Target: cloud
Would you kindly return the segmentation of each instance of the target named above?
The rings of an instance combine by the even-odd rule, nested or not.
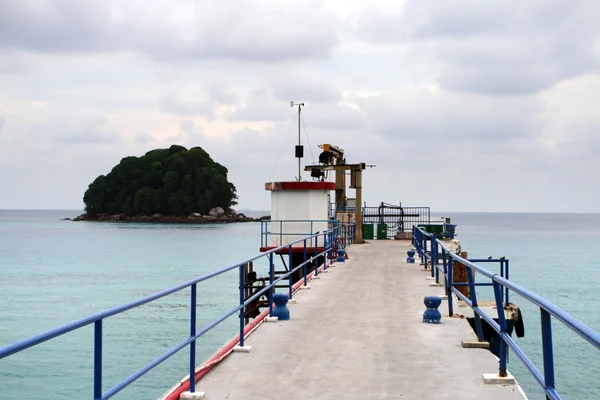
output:
[[[539,139],[548,153],[560,158],[561,162],[575,162],[580,163],[595,162],[600,151],[600,117],[597,112],[597,108],[600,103],[600,74],[590,74],[578,78],[567,80],[552,88],[541,93],[538,97],[538,101],[541,105],[540,112],[535,114],[533,119],[535,131],[539,133]]]
[[[324,104],[319,104],[309,103],[307,108],[305,108],[304,114],[306,119],[305,124],[309,129],[315,127],[324,130],[334,130],[358,132],[364,129],[366,123],[365,116],[361,110],[347,106],[348,105],[330,103]]]
[[[204,138],[206,137],[203,129],[201,125],[196,124],[193,120],[182,120],[180,124],[180,131],[179,135],[175,138],[177,142],[180,142],[192,146],[196,143],[201,143]]]
[[[210,81],[198,87],[177,85],[166,94],[159,101],[160,110],[180,116],[202,116],[210,120],[217,118],[218,108],[222,106],[229,106],[232,108],[239,103],[239,96],[227,86],[217,81]]]
[[[437,1],[335,0],[275,3],[265,0],[250,3],[228,0],[218,2],[147,0],[93,2],[25,0],[5,3],[0,18],[0,88],[0,113],[5,121],[0,136],[0,167],[17,171],[15,180],[0,176],[0,186],[17,188],[0,200],[0,208],[18,205],[29,198],[28,207],[78,207],[85,187],[98,175],[109,171],[122,157],[177,143],[187,147],[200,146],[226,167],[240,194],[240,208],[262,208],[269,197],[263,190],[264,181],[295,179],[298,172],[294,149],[297,139],[297,109],[289,107],[289,101],[304,102],[301,141],[306,146],[303,166],[317,160],[321,143],[335,144],[346,150],[347,161],[378,165],[364,173],[364,197],[370,205],[383,201],[450,209],[494,211],[561,210],[568,204],[581,210],[600,210],[593,201],[600,193],[585,177],[600,167],[599,116],[600,4],[592,1],[468,2],[464,0]],[[32,191],[52,176],[61,192],[41,198]],[[478,193],[455,192],[458,186]]]
[[[149,144],[150,143],[155,142],[155,138],[147,133],[143,132],[139,132],[141,133],[137,133],[134,137],[135,142],[140,145],[144,146]]]
[[[282,4],[261,0],[248,3],[228,0],[212,3],[188,0],[177,2],[162,0],[147,1],[135,0],[128,1],[84,2],[76,0],[64,0],[44,1],[25,0],[3,4],[3,11],[0,15],[0,47],[52,53],[134,52],[162,61],[211,59],[216,58],[272,62],[312,58],[328,58],[337,42],[335,19],[317,0]]]
[[[449,90],[466,92],[510,95],[539,92],[561,81],[595,70],[599,66],[598,57],[594,53],[594,46],[600,36],[597,28],[600,24],[600,4],[592,1],[573,2],[565,0],[517,2],[473,2],[465,0],[457,0],[441,2],[430,0],[421,1],[409,0],[405,4],[394,7],[393,11],[369,10],[356,16],[357,22],[347,29],[352,37],[377,45],[383,43],[401,45],[416,53],[425,48],[433,56],[431,62],[441,85]]]
[[[300,71],[295,71],[291,73],[281,73],[270,80],[269,85],[272,89],[275,99],[282,101],[308,102],[319,103],[340,102],[342,93],[341,90],[333,85],[330,77],[314,72],[304,73]]]
[[[205,116],[212,119],[214,116],[215,106],[208,101],[202,100],[184,100],[177,94],[171,93],[161,98],[159,102],[159,108],[163,111],[177,115],[190,116]]]
[[[5,118],[3,115],[0,115],[0,133],[2,133],[2,130],[5,124],[6,119]]]
[[[392,138],[405,141],[441,140],[445,142],[460,141],[504,141],[529,134],[529,116],[537,109],[534,100],[530,98],[508,98],[477,95],[461,95],[434,86],[424,85],[408,85],[389,92],[367,97],[359,97],[354,100],[365,115],[368,131]]]
[[[3,51],[2,57],[2,61],[0,64],[0,74],[23,74],[28,73],[34,70],[35,63],[31,56],[21,51],[10,51],[6,50],[8,51]]]
[[[304,103],[303,112],[311,121],[307,122],[307,126],[327,129],[357,129],[363,122],[359,111],[343,104],[344,97],[341,89],[335,79],[313,69],[307,69],[297,68],[290,71],[275,70],[261,76],[260,84],[253,89],[245,91],[240,95],[238,102],[226,116],[229,121],[282,121],[297,120],[297,107],[290,108],[290,102],[299,103]]]
[[[287,120],[291,117],[289,100],[275,100],[272,94],[265,86],[261,85],[261,87],[256,89],[251,90],[244,95],[239,104],[236,105],[228,117],[228,121],[280,121]]]
[[[77,145],[100,145],[115,144],[121,142],[121,134],[107,126],[106,118],[102,117],[97,118],[75,119],[56,119],[44,124],[35,123],[25,127],[27,133],[32,139],[54,145],[66,146]]]

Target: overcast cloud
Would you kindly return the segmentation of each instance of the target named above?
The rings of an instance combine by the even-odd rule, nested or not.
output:
[[[83,208],[82,194],[97,175],[108,173],[121,158],[174,144],[202,147],[217,161],[229,168],[229,177],[238,189],[240,208],[261,209],[270,205],[263,183],[270,180],[293,180],[298,171],[292,148],[297,141],[296,110],[289,107],[289,101],[305,102],[302,135],[307,164],[317,160],[319,143],[335,143],[346,150],[348,161],[377,165],[365,172],[363,198],[371,205],[382,201],[449,211],[600,212],[600,187],[594,183],[600,167],[600,2],[583,0],[479,1],[390,0],[222,1],[113,0],[88,2],[76,0],[4,0],[0,14],[0,208]]]

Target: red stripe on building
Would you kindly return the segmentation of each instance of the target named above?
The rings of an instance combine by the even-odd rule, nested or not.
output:
[[[269,182],[265,183],[265,190],[270,191],[298,190],[335,190],[335,183],[331,182],[319,182],[297,181],[289,181],[287,182]]]

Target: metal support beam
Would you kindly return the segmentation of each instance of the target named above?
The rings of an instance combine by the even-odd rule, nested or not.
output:
[[[356,224],[355,243],[360,244],[364,243],[363,234],[362,194],[362,172],[366,167],[366,163],[360,163],[356,164],[346,164],[324,165],[313,165],[305,166],[305,171],[309,171],[313,169],[336,171],[336,207],[340,204],[346,205],[345,192],[346,188],[345,181],[345,174],[347,170],[351,171],[352,178],[350,187],[356,189]]]
[[[335,193],[335,197],[336,207],[347,207],[346,200],[346,192],[345,173],[346,169],[340,169],[335,169],[335,187],[336,185]]]
[[[355,178],[356,188],[355,186],[356,194],[356,222],[355,243],[360,244],[364,244],[363,235],[363,225],[362,202],[362,169],[357,169],[355,173]]]

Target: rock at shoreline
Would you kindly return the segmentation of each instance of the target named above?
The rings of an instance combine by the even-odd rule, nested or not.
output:
[[[219,207],[214,207],[216,208],[212,208],[209,212],[209,216],[216,217],[220,217],[226,214],[223,208]]]
[[[158,223],[221,223],[244,222],[253,222],[258,220],[244,215],[235,213],[225,213],[223,209],[219,207],[211,210],[213,215],[203,215],[199,213],[192,213],[187,216],[177,216],[157,214],[151,215],[140,215],[132,216],[121,213],[112,215],[106,214],[100,214],[93,216],[86,214],[82,214],[71,221],[89,221],[112,222],[126,222],[139,223],[143,222]]]

